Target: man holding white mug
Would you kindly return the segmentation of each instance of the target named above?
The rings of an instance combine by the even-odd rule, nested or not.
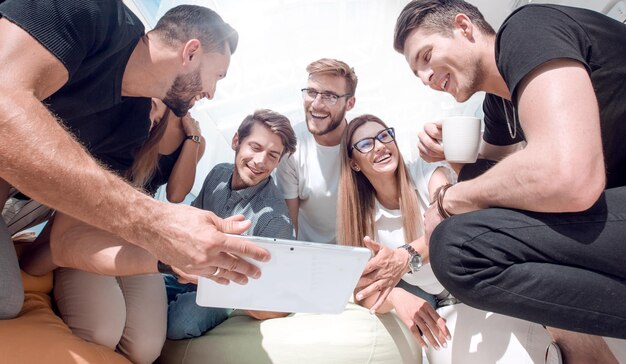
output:
[[[626,339],[626,243],[626,121],[626,86],[626,26],[594,11],[547,4],[531,4],[518,9],[506,19],[497,34],[476,7],[461,0],[413,0],[404,8],[396,24],[394,48],[404,55],[412,71],[427,86],[453,95],[458,102],[465,102],[474,92],[487,91],[484,103],[485,123],[481,156],[498,162],[487,171],[468,181],[444,187],[425,216],[426,239],[430,242],[431,264],[438,279],[454,296],[470,306],[539,323],[547,327],[550,334],[562,351],[564,363],[618,363],[602,336]],[[428,124],[420,137],[420,155],[428,161],[444,160],[440,124]],[[360,293],[366,296],[386,287],[373,284]],[[380,283],[387,283],[381,273]]]

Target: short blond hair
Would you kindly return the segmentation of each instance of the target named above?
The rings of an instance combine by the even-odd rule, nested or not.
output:
[[[355,95],[358,79],[354,71],[354,69],[344,62],[335,59],[323,58],[309,64],[306,69],[310,76],[316,74],[320,74],[329,73],[344,78],[347,86],[347,93],[353,96]]]

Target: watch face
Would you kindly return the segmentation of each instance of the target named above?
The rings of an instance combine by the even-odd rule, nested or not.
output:
[[[413,256],[409,262],[409,269],[410,267],[412,273],[416,273],[422,266],[422,257],[418,254],[417,254]]]

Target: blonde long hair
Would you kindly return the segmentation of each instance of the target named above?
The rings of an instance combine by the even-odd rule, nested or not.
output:
[[[355,118],[349,123],[343,136],[340,149],[341,153],[341,173],[339,185],[337,212],[338,219],[337,230],[337,242],[342,245],[363,246],[362,240],[365,235],[377,239],[374,218],[375,198],[375,189],[363,173],[354,171],[350,166],[352,144],[351,141],[355,131],[366,122],[375,122],[387,128],[386,124],[376,116],[365,114]],[[396,185],[399,189],[400,201],[400,207],[404,229],[405,241],[409,242],[418,238],[422,231],[421,212],[414,183],[407,171],[402,155],[398,152],[398,167],[395,174],[396,178]]]

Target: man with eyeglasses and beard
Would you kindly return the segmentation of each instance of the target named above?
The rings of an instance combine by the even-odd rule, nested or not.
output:
[[[324,58],[310,63],[306,69],[309,74],[306,88],[302,89],[305,122],[294,127],[298,140],[296,152],[281,161],[277,171],[277,183],[285,198],[292,222],[296,230],[298,240],[328,243],[336,243],[336,213],[337,195],[340,171],[340,141],[347,124],[345,113],[353,108],[355,103],[355,92],[358,80],[353,68],[339,60]]]

